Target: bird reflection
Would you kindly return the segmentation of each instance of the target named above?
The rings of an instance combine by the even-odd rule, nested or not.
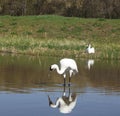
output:
[[[91,66],[95,65],[94,64],[94,60],[93,59],[89,59],[87,62],[87,66],[90,71]]]
[[[75,108],[77,100],[77,96],[76,93],[70,93],[70,86],[69,89],[68,96],[67,96],[65,91],[66,87],[64,85],[64,89],[63,94],[61,97],[57,98],[57,99],[54,105],[54,103],[53,103],[50,97],[51,96],[48,96],[49,106],[52,108],[59,108],[60,113],[65,113],[63,114],[71,113],[74,108]]]

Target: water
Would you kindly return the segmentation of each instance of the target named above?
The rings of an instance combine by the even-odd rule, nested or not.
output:
[[[49,116],[60,116],[66,113],[71,116],[119,116],[120,114],[120,61],[107,61],[103,60],[103,61],[91,59],[75,59],[78,65],[79,73],[74,76],[71,80],[72,84],[69,88],[68,84],[65,88],[63,85],[63,80],[62,76],[58,75],[55,71],[51,72],[49,70],[50,65],[57,62],[62,58],[50,57],[40,57],[15,55],[5,54],[1,54],[0,57],[0,115],[3,116],[44,116],[42,115]],[[53,108],[49,106],[49,100],[55,104],[57,100],[62,100],[62,98],[69,100],[69,104],[72,103],[74,107],[68,110],[63,109],[59,107]],[[68,78],[66,79],[67,83],[68,83]]]

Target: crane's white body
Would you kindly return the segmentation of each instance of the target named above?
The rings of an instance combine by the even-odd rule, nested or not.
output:
[[[63,75],[64,79],[64,83],[65,85],[65,80],[67,72],[69,72],[69,76],[70,74],[69,79],[69,84],[70,86],[70,82],[72,74],[74,75],[75,74],[78,72],[77,64],[76,64],[75,60],[68,58],[63,58],[65,59],[61,59],[60,62],[60,69],[57,64],[55,64],[51,65],[50,70],[56,70],[58,74]]]
[[[89,43],[87,50],[87,51],[89,54],[94,53],[95,53],[95,48],[90,46],[92,45],[90,44]]]
[[[69,72],[71,78],[72,74],[74,74],[78,72],[78,70],[77,65],[75,61],[75,60],[67,58],[63,58],[65,59],[61,59],[60,62],[60,69],[57,64],[50,65],[52,66],[50,68],[51,70],[56,69],[58,74],[63,74],[64,78],[66,78],[66,73]]]

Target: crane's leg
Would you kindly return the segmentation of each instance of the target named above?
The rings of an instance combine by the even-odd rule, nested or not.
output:
[[[70,74],[69,78],[69,82],[68,86],[72,85],[71,84],[71,78],[73,71],[74,70],[70,70],[69,72]]]
[[[66,75],[64,73],[63,77],[64,75],[64,86],[66,86]]]
[[[64,88],[66,85],[66,79],[64,77]]]
[[[64,86],[63,96],[67,95],[66,94],[65,90],[66,86],[64,84]]]
[[[69,82],[68,86],[72,85],[71,84],[71,77],[69,77]]]
[[[71,91],[70,93],[71,87],[69,85],[69,97],[71,93]]]

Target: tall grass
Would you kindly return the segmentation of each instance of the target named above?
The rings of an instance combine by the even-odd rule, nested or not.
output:
[[[118,19],[114,19],[110,20],[106,19],[89,19],[70,17],[72,18],[59,16],[49,15],[44,15],[42,16],[23,16],[25,17],[19,16],[21,17],[1,16],[0,19],[0,50],[3,52],[10,52],[27,54],[38,55],[45,55],[62,56],[69,57],[67,56],[78,57],[99,58],[104,59],[102,58],[113,59],[119,59],[120,57],[120,44],[119,46],[120,40],[120,29],[119,24],[120,26],[120,20]],[[95,47],[96,53],[91,55],[87,54],[86,51],[86,46],[89,42],[90,43]]]

